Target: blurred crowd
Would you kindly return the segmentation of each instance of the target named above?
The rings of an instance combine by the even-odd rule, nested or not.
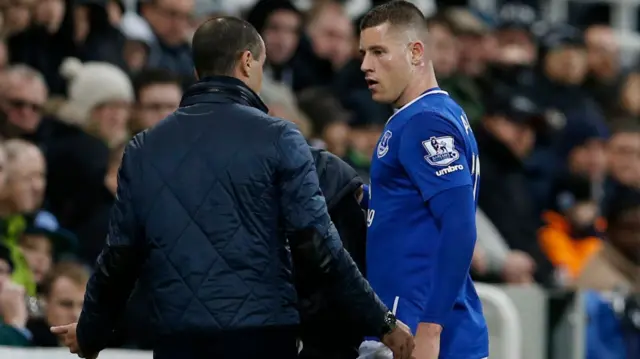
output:
[[[478,217],[478,242],[471,269],[477,281],[558,288],[640,293],[640,66],[623,67],[616,35],[606,24],[584,22],[578,26],[544,23],[532,2],[506,1],[495,14],[484,14],[465,7],[441,7],[427,18],[430,35],[430,52],[440,86],[464,107],[478,139],[482,167]],[[189,39],[200,22],[221,13],[220,1],[170,0],[139,1],[131,10],[120,0],[3,0],[0,51],[0,338],[0,345],[59,346],[47,327],[76,321],[82,306],[85,285],[92,266],[104,242],[124,145],[133,135],[156,124],[179,106],[183,90],[194,82]],[[272,114],[297,124],[312,146],[323,147],[344,159],[367,180],[370,160],[383,126],[394,109],[372,101],[360,68],[357,18],[347,11],[347,1],[316,0],[303,10],[288,0],[261,0],[248,3],[242,14],[260,32],[266,44],[267,58],[262,95]]]

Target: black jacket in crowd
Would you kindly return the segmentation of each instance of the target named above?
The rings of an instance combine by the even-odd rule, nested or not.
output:
[[[537,267],[535,278],[539,283],[551,285],[554,280],[554,267],[540,248],[537,237],[537,231],[541,223],[529,183],[523,162],[512,153],[506,146],[487,131],[484,127],[480,126],[475,132],[480,154],[480,161],[482,165],[482,174],[480,178],[482,189],[479,194],[478,205],[496,227],[511,249],[526,252],[535,260]]]
[[[358,355],[358,347],[368,333],[359,325],[357,318],[353,318],[349,311],[343,310],[337,301],[325,290],[320,289],[309,280],[303,271],[297,269],[297,263],[293,263],[298,293],[301,322],[300,336],[304,345],[299,359],[355,359]],[[329,214],[337,229],[344,246],[348,251],[362,273],[365,269],[366,229],[366,219],[357,197],[357,192],[364,183],[355,170],[342,160],[329,152],[319,149],[311,148],[321,189],[326,201]]]
[[[84,354],[96,353],[106,346],[136,281],[147,301],[155,339],[154,358],[255,358],[268,353],[270,357],[285,359],[297,357],[296,341],[299,318],[292,273],[291,258],[306,272],[309,283],[325,289],[340,307],[348,309],[369,332],[382,336],[387,309],[379,300],[344,249],[329,216],[319,186],[313,158],[303,137],[293,124],[267,115],[267,109],[258,96],[240,81],[229,76],[203,79],[186,92],[179,109],[152,129],[137,135],[126,148],[119,174],[119,184],[106,245],[97,261],[97,267],[88,284],[83,309],[77,328],[78,343]]]

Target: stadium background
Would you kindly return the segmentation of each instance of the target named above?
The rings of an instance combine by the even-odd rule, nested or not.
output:
[[[8,358],[70,358],[46,327],[75,321],[80,309],[87,275],[104,239],[123,143],[132,135],[154,124],[178,105],[183,88],[193,81],[188,39],[199,22],[218,14],[242,15],[258,28],[265,40],[269,57],[262,96],[273,114],[297,123],[311,145],[324,147],[346,160],[366,178],[369,159],[375,148],[379,132],[393,109],[372,102],[358,65],[357,20],[373,3],[368,0],[261,0],[150,0],[146,2],[111,0],[1,0],[0,55],[0,219],[0,356]],[[479,239],[472,267],[484,305],[491,332],[492,359],[640,359],[640,301],[632,294],[640,291],[640,62],[635,58],[640,45],[640,0],[441,1],[415,0],[429,18],[435,69],[441,86],[463,106],[482,140],[479,151],[485,156],[478,223]],[[139,349],[146,346],[134,310],[114,346]],[[105,351],[100,358],[151,358],[147,351]]]

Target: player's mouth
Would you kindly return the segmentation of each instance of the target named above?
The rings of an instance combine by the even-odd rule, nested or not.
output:
[[[371,79],[367,78],[365,79],[369,89],[371,90],[372,89],[378,84],[378,81]]]

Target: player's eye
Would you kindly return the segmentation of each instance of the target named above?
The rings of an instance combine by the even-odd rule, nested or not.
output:
[[[381,56],[383,53],[383,51],[381,50],[374,50],[373,53],[375,56]]]

